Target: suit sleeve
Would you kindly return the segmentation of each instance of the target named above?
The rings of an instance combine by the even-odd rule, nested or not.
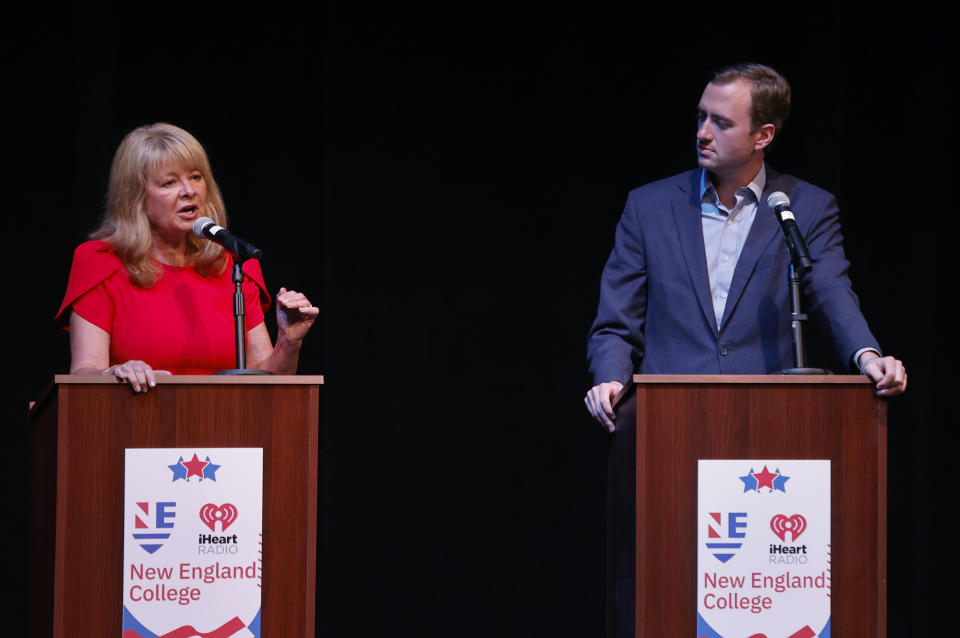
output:
[[[826,335],[832,340],[835,349],[849,364],[856,350],[869,347],[880,351],[879,346],[860,309],[858,299],[852,288],[848,274],[849,264],[843,249],[838,207],[834,196],[818,189],[812,199],[817,202],[818,214],[809,217],[809,228],[803,229],[815,267],[803,280],[804,292],[809,314],[815,318]],[[795,204],[795,210],[800,210],[801,202]]]
[[[640,368],[644,352],[644,332],[647,302],[647,270],[641,223],[642,204],[635,193],[631,193],[617,229],[614,246],[602,273],[597,315],[589,333],[587,348],[589,368],[595,383],[614,381],[629,382],[634,371]]]

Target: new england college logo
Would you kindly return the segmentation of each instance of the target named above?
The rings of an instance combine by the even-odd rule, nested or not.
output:
[[[233,504],[228,503],[218,506],[212,503],[208,503],[201,507],[199,514],[201,521],[209,527],[211,531],[216,532],[216,525],[220,522],[220,531],[223,532],[238,518],[238,510]]]
[[[134,531],[131,535],[143,550],[150,554],[155,553],[170,537],[174,523],[176,502],[135,502],[136,508],[134,512]]]
[[[770,472],[765,464],[761,472],[755,472],[752,467],[745,476],[738,477],[744,484],[744,493],[752,491],[760,492],[762,488],[767,488],[767,493],[778,491],[786,493],[786,483],[790,478],[782,474],[778,467],[774,472]]]
[[[714,557],[722,563],[729,561],[742,546],[742,540],[746,535],[745,530],[747,526],[747,512],[732,512],[727,514],[725,523],[723,514],[719,512],[708,512],[707,535],[708,539],[705,544]]]

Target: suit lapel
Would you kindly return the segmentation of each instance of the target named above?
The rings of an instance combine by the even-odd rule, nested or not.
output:
[[[679,188],[677,196],[672,203],[673,214],[678,231],[682,255],[702,311],[715,336],[719,335],[710,290],[704,243],[699,194],[700,170],[694,170],[690,180]]]
[[[766,202],[768,195],[778,189],[778,175],[767,166],[767,180],[758,204],[755,218],[736,266],[732,280],[721,324],[722,331],[740,300],[761,256],[780,230],[772,211]]]

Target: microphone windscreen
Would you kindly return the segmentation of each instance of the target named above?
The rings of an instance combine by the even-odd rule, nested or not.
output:
[[[193,226],[193,232],[198,236],[205,239],[204,230],[210,226],[216,223],[210,218],[205,216],[197,219]]]
[[[786,194],[780,191],[776,191],[768,195],[767,204],[771,209],[781,206],[790,207],[790,199]]]

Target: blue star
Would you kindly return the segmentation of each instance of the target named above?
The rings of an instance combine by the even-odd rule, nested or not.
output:
[[[186,480],[187,472],[187,468],[183,464],[183,457],[181,456],[177,464],[169,465],[168,468],[172,470],[173,474],[172,482],[181,479]]]
[[[208,455],[205,460],[207,464],[203,470],[203,478],[210,479],[216,481],[215,473],[222,465],[214,465]]]
[[[781,474],[779,468],[777,468],[776,472],[778,476],[773,480],[774,490],[778,490],[785,493],[785,483],[791,478],[785,476]]]
[[[744,493],[751,491],[756,491],[758,488],[758,483],[757,479],[753,475],[755,469],[751,468],[746,476],[740,476],[740,480],[744,482]]]

